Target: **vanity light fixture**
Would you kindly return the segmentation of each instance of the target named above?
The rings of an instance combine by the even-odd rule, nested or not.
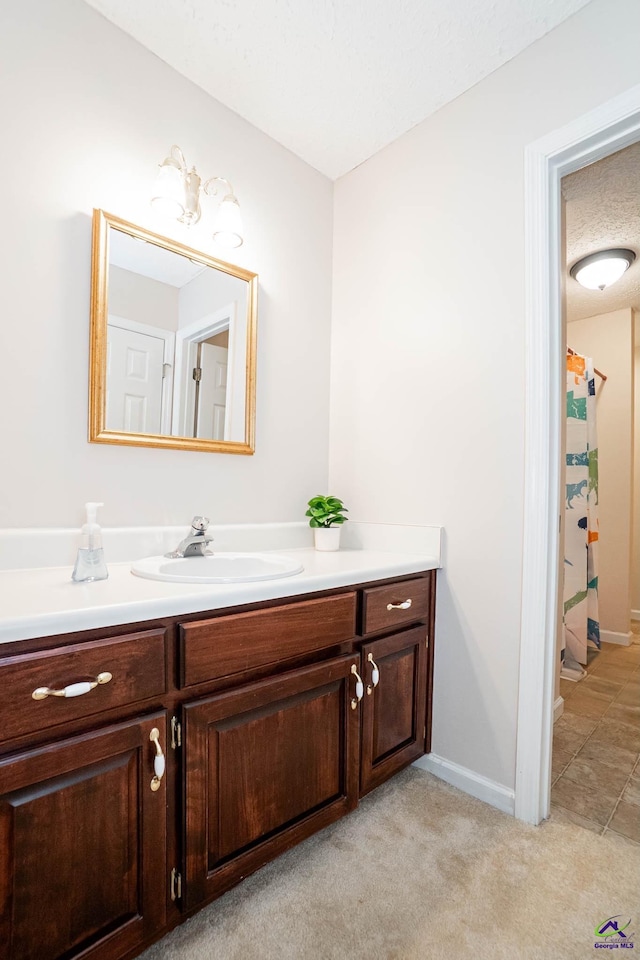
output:
[[[578,260],[570,269],[570,275],[585,288],[595,290],[603,290],[620,279],[636,258],[635,252],[625,248],[613,248],[593,253]]]
[[[220,183],[226,186],[226,191],[217,212],[214,224],[213,239],[220,244],[227,247],[240,247],[243,242],[243,231],[238,202],[230,182],[224,177],[212,177],[203,183],[194,166],[189,171],[182,151],[178,145],[173,145],[168,156],[160,166],[151,202],[155,209],[167,216],[176,219],[187,226],[199,222],[201,215],[200,196],[201,192],[209,197],[217,195]]]

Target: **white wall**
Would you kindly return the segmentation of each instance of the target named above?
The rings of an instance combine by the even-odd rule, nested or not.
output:
[[[179,328],[185,328],[235,301],[238,305],[238,311],[244,316],[247,310],[247,281],[226,274],[220,271],[205,270],[182,287],[179,292]]]
[[[524,403],[524,346],[523,151],[527,144],[640,82],[637,38],[640,32],[640,5],[633,0],[596,0],[499,70],[342,179],[335,190],[330,486],[360,519],[443,523],[446,531],[443,571],[438,580],[433,750],[436,754],[509,788],[514,785],[521,591]]]
[[[205,513],[217,522],[301,519],[308,496],[326,487],[327,470],[332,201],[332,183],[179,75],[79,0],[24,0],[3,10],[0,31],[2,146],[0,153],[0,206],[2,210],[2,320],[0,334],[3,488],[0,500],[0,526],[81,524],[84,500],[104,500],[103,524],[189,523],[194,513]],[[256,454],[251,457],[88,444],[87,425],[91,212],[95,206],[259,273],[259,290]],[[176,224],[170,229],[152,217],[148,200],[158,166],[175,141],[203,176],[230,176],[240,201],[246,232],[245,246],[228,252],[212,242],[207,200],[201,223],[190,232]]]
[[[599,541],[598,546],[599,608],[600,626],[605,641],[608,633],[628,635],[630,628],[630,594],[631,568],[633,457],[633,318],[631,308],[577,320],[567,325],[568,344],[579,353],[593,358],[594,365],[607,375],[607,382],[595,377],[597,413],[599,483],[598,492]]]
[[[109,268],[108,309],[109,314],[144,324],[175,332],[178,328],[179,289],[170,285],[110,264]]]

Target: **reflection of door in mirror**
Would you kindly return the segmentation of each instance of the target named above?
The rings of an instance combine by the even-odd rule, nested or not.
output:
[[[217,440],[224,439],[226,408],[228,353],[228,347],[215,344],[209,341],[199,344],[199,357],[200,379],[198,383],[197,419],[195,427],[195,436],[202,438],[208,438]]]
[[[111,230],[109,254],[109,311],[107,335],[107,429],[113,431],[244,442],[246,426],[247,281],[209,267],[200,262],[116,230]]]
[[[175,336],[166,331],[111,315],[108,324],[107,351],[107,382],[106,419],[107,429],[118,431],[155,434],[164,433],[169,429],[171,404],[170,381],[165,377],[166,365],[172,365]]]
[[[177,331],[174,388],[175,400],[172,427],[174,435],[186,435],[210,439],[229,439],[243,434],[246,405],[244,356],[247,336],[246,312],[239,309],[236,300],[213,312],[202,315],[193,322]]]

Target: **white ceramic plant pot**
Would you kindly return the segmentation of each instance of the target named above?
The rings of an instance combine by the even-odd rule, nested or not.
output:
[[[340,542],[341,526],[336,525],[328,527],[319,527],[314,529],[314,535],[315,549],[319,551],[335,551],[339,550]]]

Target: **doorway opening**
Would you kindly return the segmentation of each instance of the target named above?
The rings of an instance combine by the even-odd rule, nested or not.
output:
[[[550,808],[551,758],[558,619],[560,604],[560,549],[561,485],[563,478],[561,426],[566,402],[566,347],[561,292],[562,230],[560,179],[640,140],[640,85],[528,147],[525,153],[526,355],[525,474],[524,529],[520,669],[516,767],[515,816],[535,824],[548,817]]]
[[[243,427],[245,416],[245,404],[242,392],[244,369],[237,369],[242,360],[238,345],[239,337],[246,336],[246,330],[239,318],[236,300],[176,332],[175,391],[178,402],[174,406],[172,432],[176,435],[222,440],[228,440],[235,436],[238,428]]]
[[[640,144],[636,143],[564,177],[561,182],[565,234],[563,266],[566,331],[566,412],[561,462],[564,466],[560,578],[564,582],[557,644],[551,784],[551,818],[577,823],[597,834],[613,832],[633,840],[640,839],[640,819],[635,800],[639,788],[632,779],[640,754],[640,739],[635,712],[640,682],[640,635],[634,643],[631,622],[635,591],[640,590],[640,571],[633,577],[634,519],[640,521],[639,498],[634,492],[634,481],[640,482],[634,463],[634,388],[638,390],[634,370],[640,308]],[[625,272],[608,285],[603,275],[586,287],[575,280],[575,265],[596,252],[620,248],[623,236],[632,261]]]

